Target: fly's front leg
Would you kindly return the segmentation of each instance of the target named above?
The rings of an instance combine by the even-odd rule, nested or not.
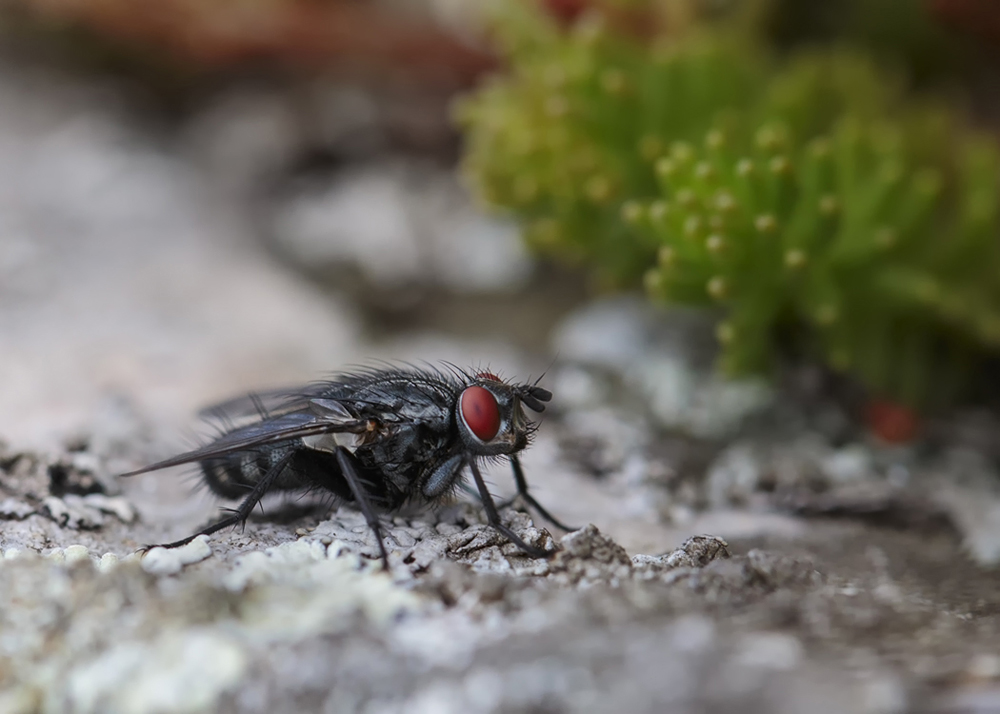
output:
[[[508,527],[501,522],[496,506],[477,465],[474,460],[469,460],[469,466],[475,481],[490,525],[531,557],[540,558],[548,557],[550,553],[527,544]]]
[[[516,455],[510,455],[510,460],[517,488],[517,495],[524,499],[528,505],[532,507],[546,520],[557,527],[568,532],[578,530],[567,526],[553,516],[528,492],[528,485],[519,460]]]

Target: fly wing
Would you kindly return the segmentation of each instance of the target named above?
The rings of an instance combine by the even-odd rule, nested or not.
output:
[[[205,446],[121,475],[131,476],[179,465],[223,457],[280,442],[333,433],[360,433],[370,430],[369,420],[354,418],[338,401],[325,399],[309,400],[305,409],[264,419],[257,422],[233,429]]]
[[[319,395],[325,385],[319,384],[311,384],[303,387],[278,389],[255,392],[212,405],[199,411],[199,416],[208,419],[217,419],[221,421],[240,421],[248,418],[265,419],[301,409],[305,406],[310,399]]]

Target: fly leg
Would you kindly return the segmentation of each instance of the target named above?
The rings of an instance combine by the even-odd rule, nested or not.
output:
[[[267,492],[283,470],[292,457],[293,451],[282,458],[264,474],[237,508],[231,511],[231,515],[205,528],[186,538],[168,544],[144,546],[141,550],[147,551],[155,547],[160,547],[170,549],[186,545],[201,535],[210,535],[225,528],[245,523],[256,505]]]
[[[553,516],[528,492],[528,485],[519,460],[516,455],[510,455],[509,459],[511,464],[517,488],[517,495],[524,499],[528,505],[534,508],[543,518],[562,530],[569,532],[576,530],[575,528],[568,527]],[[516,499],[516,497],[507,503],[508,504]]]
[[[567,526],[550,514],[528,491],[528,486],[519,461],[515,456],[510,456],[511,462],[518,491],[513,497],[504,500],[496,505],[498,511],[505,509],[515,503],[520,496],[528,505],[536,509],[543,518],[564,531],[571,532],[580,529]],[[460,487],[467,493],[482,502],[479,491],[463,483]]]
[[[335,453],[342,475],[347,482],[354,496],[355,501],[365,518],[368,525],[372,530],[378,543],[384,570],[389,572],[389,566],[387,552],[384,545],[380,523],[367,495],[363,488],[354,463],[353,455],[345,447],[338,447]]]
[[[472,472],[487,516],[487,520],[489,524],[528,555],[535,558],[547,558],[551,553],[527,544],[508,527],[501,522],[497,509],[492,497],[487,488],[477,464],[474,460],[469,460],[468,464]]]

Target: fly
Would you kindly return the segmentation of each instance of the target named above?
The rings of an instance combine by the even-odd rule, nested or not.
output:
[[[206,411],[229,426],[206,446],[125,474],[130,476],[184,464],[198,463],[205,485],[216,495],[230,500],[243,499],[230,515],[188,537],[161,547],[179,548],[199,536],[244,523],[266,493],[308,490],[322,491],[359,508],[377,539],[384,568],[389,565],[378,514],[394,512],[409,504],[428,505],[442,502],[464,485],[465,471],[470,471],[490,525],[530,557],[546,557],[548,553],[526,543],[499,519],[498,509],[481,475],[480,462],[490,459],[508,459],[519,496],[549,522],[564,530],[569,530],[530,495],[518,454],[528,446],[537,425],[526,416],[523,407],[541,413],[553,395],[536,384],[514,384],[486,371],[471,372],[449,367],[449,371],[411,368],[370,369],[341,375],[303,388],[237,399]],[[236,426],[233,419],[250,420]]]

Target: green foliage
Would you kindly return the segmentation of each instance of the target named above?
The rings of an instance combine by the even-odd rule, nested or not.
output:
[[[594,14],[565,30],[522,3],[511,2],[499,27],[512,68],[463,103],[459,115],[467,130],[466,173],[487,204],[507,211],[523,222],[527,241],[539,250],[589,265],[607,284],[626,285],[643,281],[652,297],[670,302],[721,306],[725,315],[718,328],[724,368],[734,374],[767,370],[777,329],[790,327],[837,369],[849,370],[875,391],[917,406],[953,397],[972,359],[1000,347],[1000,158],[996,142],[966,129],[946,107],[904,98],[900,83],[856,51],[825,49],[777,63],[728,26],[703,27],[676,37],[654,27],[643,36],[613,29]]]

